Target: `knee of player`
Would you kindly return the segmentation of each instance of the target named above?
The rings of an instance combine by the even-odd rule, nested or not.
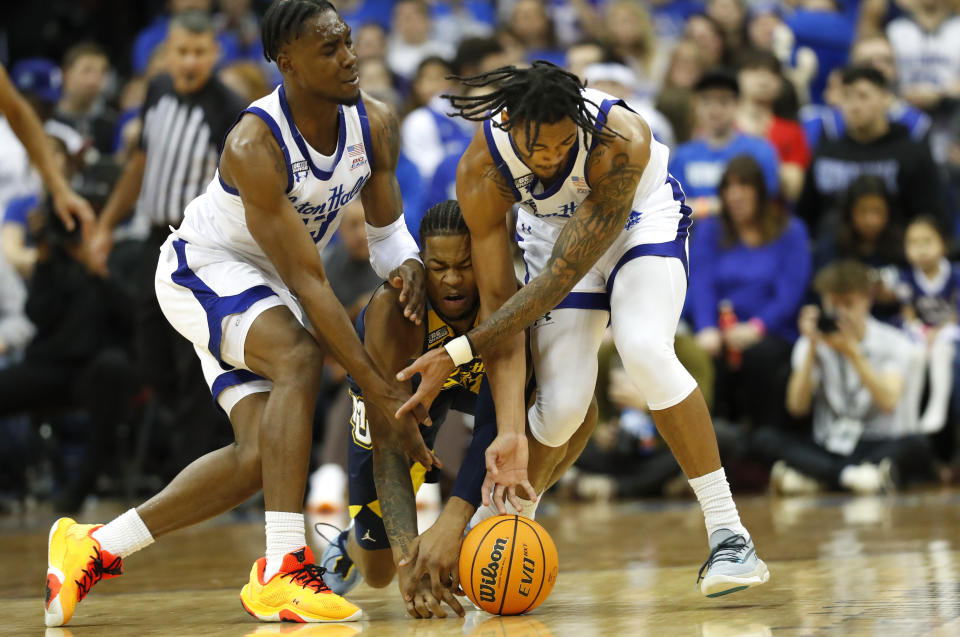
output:
[[[364,559],[356,564],[361,567],[361,571],[365,583],[373,588],[384,588],[392,583],[396,570],[392,557],[389,551],[383,552],[370,552],[368,559]],[[385,553],[385,555],[379,555],[379,553]]]
[[[628,371],[632,370],[655,377],[674,364],[679,364],[672,339],[664,339],[642,334],[631,334],[626,343],[617,342],[617,349]]]
[[[531,433],[536,440],[547,447],[559,447],[566,444],[583,423],[588,409],[590,398],[585,403],[578,405],[570,401],[563,404],[555,404],[538,405],[530,412],[529,425]]]
[[[259,484],[262,475],[261,460],[261,456],[258,442],[254,440],[241,443],[235,443],[235,452],[237,460],[237,470],[238,474],[234,477],[253,483]]]
[[[305,331],[302,337],[297,339],[295,343],[285,351],[277,355],[273,381],[276,384],[300,386],[309,391],[319,388],[322,378],[323,352],[314,340]]]

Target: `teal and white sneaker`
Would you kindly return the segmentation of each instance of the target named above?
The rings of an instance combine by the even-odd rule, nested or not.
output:
[[[323,580],[331,590],[338,595],[343,595],[353,589],[362,580],[362,576],[348,555],[346,548],[347,539],[351,530],[349,528],[339,533],[333,541],[328,544],[321,557],[320,564],[325,570]]]
[[[752,539],[746,540],[743,536],[725,528],[718,529],[711,534],[709,541],[711,552],[706,562],[699,571],[697,585],[704,596],[713,598],[736,592],[765,583],[769,580],[769,571],[764,562],[757,556]]]

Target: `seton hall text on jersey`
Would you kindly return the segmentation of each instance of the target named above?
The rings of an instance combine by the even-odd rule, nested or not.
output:
[[[311,236],[316,243],[324,236],[325,231],[336,217],[340,209],[355,198],[362,188],[369,176],[367,175],[359,178],[350,191],[346,191],[342,183],[328,189],[330,194],[327,201],[317,204],[307,201],[298,202],[298,197],[291,195],[287,197],[310,231]]]

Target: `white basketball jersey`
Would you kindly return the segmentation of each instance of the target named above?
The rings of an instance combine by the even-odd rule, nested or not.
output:
[[[274,92],[252,103],[244,112],[260,118],[268,125],[283,153],[287,172],[286,195],[317,246],[318,251],[323,249],[339,226],[343,207],[358,195],[372,172],[372,148],[368,118],[362,98],[355,106],[339,106],[339,136],[336,151],[332,157],[322,155],[307,144],[295,125],[281,84]],[[218,170],[205,192],[188,204],[181,227],[175,233],[189,243],[224,249],[256,265],[279,281],[275,268],[251,235],[247,227],[243,203],[237,190],[224,182]]]
[[[570,154],[567,162],[551,185],[546,188],[520,158],[510,135],[492,122],[500,122],[501,112],[484,122],[484,131],[489,151],[497,167],[513,190],[522,210],[551,225],[561,228],[591,192],[591,187],[587,178],[586,167],[589,154],[599,141],[596,137],[579,130],[577,145]],[[669,151],[666,146],[651,138],[650,159],[638,185],[633,204],[633,210],[643,210],[645,201],[660,188],[666,187],[665,193],[670,193],[670,187],[667,183],[667,170]],[[583,89],[582,93],[588,102],[587,108],[601,124],[606,121],[610,108],[619,105],[632,111],[626,103],[615,97],[594,89]]]

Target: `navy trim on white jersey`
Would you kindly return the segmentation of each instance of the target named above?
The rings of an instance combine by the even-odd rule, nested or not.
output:
[[[571,292],[553,309],[563,309],[570,308],[577,309],[610,311],[610,303],[608,294],[601,292]]]
[[[267,285],[258,285],[232,296],[219,296],[190,269],[186,259],[185,249],[187,242],[182,239],[177,239],[173,243],[179,267],[170,275],[173,282],[191,291],[206,313],[209,333],[208,350],[224,370],[229,371],[235,369],[221,359],[222,320],[227,316],[244,312],[255,303],[276,293]]]
[[[490,119],[486,119],[483,124],[485,138],[487,143],[488,149],[496,167],[512,190],[516,201],[521,201],[522,197],[516,186],[510,170],[498,149],[492,133],[492,124]]]
[[[261,118],[267,124],[280,147],[283,153],[286,166],[288,179],[287,183],[286,192],[290,192],[293,186],[293,178],[291,168],[291,162],[289,153],[278,124],[275,121],[266,111],[258,107],[250,106],[243,112],[248,112]],[[239,193],[230,193],[234,195]]]
[[[251,371],[244,369],[232,369],[217,376],[211,386],[211,393],[218,407],[220,407],[219,402],[215,400],[223,391],[231,387],[250,382],[267,379]]]
[[[366,148],[366,156],[371,172],[375,170],[373,155],[373,148],[368,115],[362,98],[360,98],[356,105],[360,121],[363,142]]]
[[[279,90],[279,101],[281,109],[287,121],[292,136],[303,157],[306,161],[314,177],[322,181],[326,181],[330,179],[339,164],[344,151],[347,127],[342,105],[338,107],[338,116],[339,132],[338,143],[331,169],[327,171],[321,170],[314,164],[306,143],[295,124],[288,106],[283,85],[281,84]]]
[[[679,258],[689,279],[689,268],[686,245],[690,227],[692,223],[692,210],[685,202],[685,196],[679,183],[673,176],[668,174],[667,181],[671,186],[673,193],[674,200],[680,204],[681,218],[678,224],[677,235],[672,241],[653,244],[642,244],[632,247],[623,254],[611,271],[606,284],[607,295],[611,295],[615,279],[618,272],[627,262],[642,256],[658,256]]]

